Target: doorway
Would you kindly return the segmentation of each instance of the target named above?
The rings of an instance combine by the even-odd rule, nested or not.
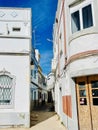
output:
[[[98,77],[97,75],[93,75],[95,76],[83,77],[76,78],[76,86],[77,100],[78,114],[79,126],[79,130],[97,130],[98,128]]]

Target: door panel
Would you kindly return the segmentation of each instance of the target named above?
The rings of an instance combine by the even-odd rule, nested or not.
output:
[[[90,77],[89,78],[89,83],[90,97],[91,108],[92,120],[92,124],[93,130],[97,130],[98,128],[98,76],[92,76]]]
[[[90,108],[89,93],[88,89],[87,78],[85,77],[80,77],[82,78],[77,78],[76,81],[76,85],[77,97],[78,107],[78,111],[79,125],[80,130],[92,130],[91,115]]]

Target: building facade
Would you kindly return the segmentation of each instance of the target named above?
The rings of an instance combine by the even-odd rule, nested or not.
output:
[[[55,108],[56,112],[60,115],[61,119],[68,129],[69,130],[97,130],[98,128],[97,116],[98,110],[98,56],[98,36],[97,38],[98,32],[98,17],[96,11],[97,13],[98,7],[98,0],[64,0],[59,0],[54,27],[54,57],[53,62],[56,58],[57,59],[53,68],[55,68],[55,81],[56,79],[55,86]]]
[[[0,56],[0,127],[17,126],[22,126],[29,127],[30,125],[30,68],[31,54],[30,56],[31,48],[31,10],[29,9],[6,8],[0,8]]]
[[[32,46],[32,50],[31,63],[31,112],[33,108],[34,110],[38,105],[38,69],[39,63],[36,57],[36,52],[34,48]]]
[[[55,98],[54,100],[54,95],[55,83],[55,79],[54,74],[55,73],[51,72],[47,75],[47,86],[48,96],[48,100],[47,101],[51,103],[52,102],[54,102]]]
[[[38,49],[32,50],[33,54],[32,52],[31,69],[31,112],[33,109],[37,109],[41,107],[39,106],[42,106],[47,100],[47,89],[46,78],[42,72],[42,70],[40,64],[40,54]]]
[[[38,68],[38,96],[39,102],[38,100],[39,106],[40,106],[46,103],[44,102],[47,102],[47,89],[46,78],[42,72],[42,70],[40,66]]]

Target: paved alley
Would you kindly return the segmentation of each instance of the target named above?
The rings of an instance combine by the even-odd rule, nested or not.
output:
[[[49,103],[45,103],[47,104],[44,104],[34,108],[33,110],[32,108],[32,111],[30,115],[30,125],[31,127],[41,122],[46,120],[54,115],[55,115],[54,108],[53,110],[51,106],[53,106],[53,104]]]
[[[47,104],[42,105],[39,107],[38,107],[33,110],[32,110],[30,119],[31,127],[29,128],[1,128],[0,130],[67,130],[64,125],[60,122],[60,118],[59,117],[54,111],[51,106],[53,105],[51,103],[47,103]]]
[[[33,127],[32,126],[30,130],[39,130],[40,127],[40,130],[67,130],[61,123],[57,115],[55,115],[50,118],[38,124]]]
[[[63,126],[59,119],[59,118],[55,113],[55,115],[44,121],[30,128],[12,128],[4,129],[0,129],[1,130],[68,130],[64,127],[66,126]]]

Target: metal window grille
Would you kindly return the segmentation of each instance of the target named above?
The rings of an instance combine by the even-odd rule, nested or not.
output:
[[[14,77],[8,72],[4,70],[2,71],[0,71],[0,108],[8,107],[13,105],[14,93]]]
[[[0,105],[6,105],[11,104],[12,96],[12,78],[8,77],[10,76],[5,75],[1,75],[0,78]]]

